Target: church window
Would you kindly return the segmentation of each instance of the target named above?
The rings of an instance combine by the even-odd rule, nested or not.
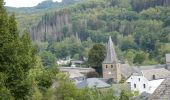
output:
[[[136,84],[134,84],[134,88],[136,88]]]
[[[137,79],[140,81],[140,78]]]
[[[155,80],[156,79],[154,74],[153,76],[153,80]]]
[[[143,88],[146,88],[146,86],[147,85],[143,84]]]
[[[111,65],[111,68],[113,68],[113,65]]]
[[[107,64],[106,67],[107,68],[108,68]]]

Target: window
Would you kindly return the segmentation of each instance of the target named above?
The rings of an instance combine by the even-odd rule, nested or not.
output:
[[[136,84],[134,84],[134,88],[136,88]]]
[[[156,78],[154,74],[153,76],[153,80],[157,79]]]
[[[106,67],[107,68],[108,68],[107,64]]]
[[[113,65],[111,65],[111,68],[113,68]]]
[[[147,85],[143,84],[143,88],[146,88],[146,86]]]
[[[140,78],[137,79],[140,81]]]

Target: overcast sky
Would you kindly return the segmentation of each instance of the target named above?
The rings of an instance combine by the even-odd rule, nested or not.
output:
[[[39,3],[43,1],[46,1],[44,0],[3,0],[7,3],[6,4],[5,6],[18,7],[30,7],[35,6]],[[52,0],[55,1],[59,1],[59,2],[62,0]]]

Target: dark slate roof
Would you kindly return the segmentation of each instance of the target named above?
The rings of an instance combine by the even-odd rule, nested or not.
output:
[[[155,75],[155,79],[162,79],[166,78],[170,75],[170,71],[169,71],[164,68],[160,68],[156,69],[152,69],[146,70],[141,70],[142,73],[144,77],[148,79],[149,80],[153,80],[153,75]]]
[[[166,54],[166,63],[170,63],[170,54]]]
[[[110,35],[109,40],[107,46],[107,54],[104,61],[102,62],[105,63],[113,63],[117,62],[117,56],[115,50],[114,45],[112,41],[111,37]]]
[[[149,100],[170,100],[170,78],[166,78],[154,92],[149,98]]]
[[[106,88],[112,86],[110,85],[105,82],[104,82],[97,78],[89,78],[77,84],[77,87],[80,88],[86,88],[84,87],[92,88],[96,87],[97,88]]]

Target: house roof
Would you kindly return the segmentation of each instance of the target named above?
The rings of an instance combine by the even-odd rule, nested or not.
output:
[[[141,66],[134,66],[140,69],[141,70],[147,70],[152,69],[165,68],[166,65],[156,64],[158,65],[153,65]]]
[[[162,79],[166,78],[170,75],[170,71],[169,71],[164,68],[160,68],[156,69],[152,69],[146,70],[141,70],[143,76],[149,80],[153,80],[153,77],[155,77],[155,79]]]
[[[170,76],[170,71],[169,71],[165,69],[165,65],[158,65],[142,66],[130,66],[127,64],[122,64],[121,67],[121,74],[126,78],[130,77],[132,75],[136,76],[140,76],[140,75],[145,77],[149,80],[153,80],[153,75],[155,75],[155,79],[163,79],[167,77],[169,74]]]
[[[114,45],[112,41],[111,37],[110,35],[109,40],[107,46],[107,54],[104,61],[102,62],[105,63],[113,63],[117,62],[117,55],[116,54]]]
[[[170,63],[170,54],[166,54],[166,63]]]
[[[69,71],[71,72],[67,72],[69,73],[69,77],[71,78],[80,77],[85,77],[85,75],[84,75],[78,71]]]
[[[83,88],[87,87],[91,88],[95,87],[100,88],[106,88],[112,86],[110,85],[105,82],[104,82],[97,78],[89,78],[77,84],[78,89],[79,88]]]
[[[127,64],[122,64],[121,67],[121,74],[126,78],[130,77],[133,73],[136,73],[141,74],[141,72],[139,68],[130,66]]]
[[[149,98],[149,100],[169,100],[170,98],[170,78],[166,78],[159,86]]]

